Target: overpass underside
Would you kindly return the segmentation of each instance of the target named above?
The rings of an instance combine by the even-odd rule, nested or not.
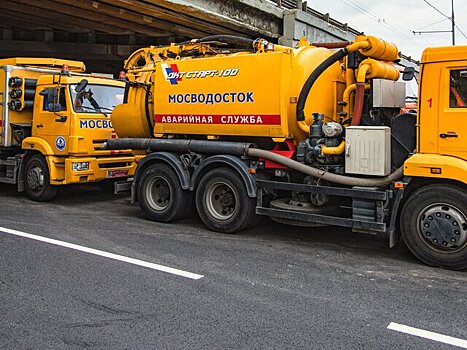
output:
[[[119,71],[124,60],[137,48],[150,45],[158,45],[216,34],[227,34],[254,37],[264,37],[290,46],[303,35],[312,41],[351,40],[356,33],[340,23],[306,8],[301,1],[289,0],[275,1],[261,0],[72,0],[1,0],[0,5],[0,58],[18,56],[67,58],[85,61],[89,71],[115,73]]]

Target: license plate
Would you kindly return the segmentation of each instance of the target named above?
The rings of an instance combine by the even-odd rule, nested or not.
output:
[[[126,170],[109,170],[111,171],[107,171],[107,178],[114,178],[127,177],[128,175],[128,171]]]

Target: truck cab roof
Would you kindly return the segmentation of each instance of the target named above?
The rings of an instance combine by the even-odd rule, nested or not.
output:
[[[440,47],[426,48],[423,52],[422,57],[421,64],[440,62],[457,61],[464,60],[467,52],[467,46],[443,46],[445,47]]]
[[[63,65],[67,65],[69,71],[74,72],[79,72],[81,73],[85,71],[85,63],[78,61],[68,60],[53,58],[39,58],[19,57],[10,58],[0,59],[0,66],[10,65],[15,66],[20,66],[42,68],[57,69],[57,70],[61,69]]]

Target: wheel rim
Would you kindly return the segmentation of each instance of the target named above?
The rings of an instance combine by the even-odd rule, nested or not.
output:
[[[44,173],[42,169],[37,166],[30,169],[27,175],[27,182],[30,189],[37,191],[41,189],[44,185]]]
[[[158,211],[165,210],[169,206],[171,198],[171,189],[169,184],[164,178],[159,176],[154,176],[149,182],[146,188],[145,192],[148,203],[152,208]]]
[[[206,208],[209,214],[216,219],[222,221],[226,221],[233,217],[237,210],[237,201],[236,194],[233,188],[227,183],[222,181],[217,182],[213,183],[207,188],[205,196],[205,200]]]
[[[418,217],[418,232],[423,242],[433,250],[444,253],[454,253],[463,249],[467,244],[467,216],[460,210],[452,205],[444,203],[438,203],[427,207],[422,211]]]

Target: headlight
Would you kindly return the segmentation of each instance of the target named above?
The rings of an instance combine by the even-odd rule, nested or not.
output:
[[[72,165],[72,171],[85,171],[89,170],[89,162],[73,162]]]

